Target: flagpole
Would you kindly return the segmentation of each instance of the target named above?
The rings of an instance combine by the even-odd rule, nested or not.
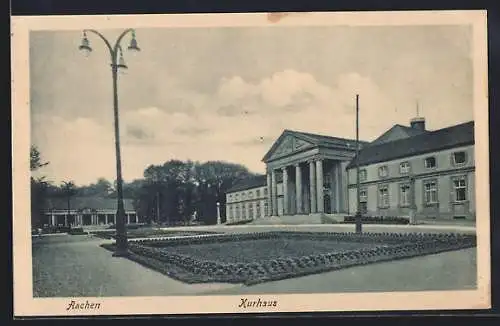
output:
[[[359,156],[358,158],[359,152],[359,94],[356,94],[356,163],[357,187],[356,185],[357,193],[357,209],[355,219],[355,227],[356,233],[361,233],[362,231],[361,213],[360,206],[360,179],[359,160]]]

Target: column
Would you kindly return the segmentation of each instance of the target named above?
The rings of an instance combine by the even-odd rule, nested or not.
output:
[[[274,216],[278,216],[278,211],[277,192],[276,172],[277,171],[273,170],[271,171],[272,185],[272,199],[270,204],[272,205],[272,215]]]
[[[54,214],[51,214],[51,225],[54,226],[56,225],[56,218]]]
[[[68,214],[66,213],[64,217],[64,226],[68,226]]]
[[[130,214],[127,213],[126,215],[127,217],[127,224],[130,224]]]
[[[321,159],[320,159],[316,161],[316,177],[317,205],[317,212],[320,213],[324,213],[324,193],[323,189],[324,185],[323,177],[323,163]]]
[[[309,177],[310,183],[310,213],[315,213],[317,212],[316,199],[317,201],[316,190],[316,179],[315,162],[310,160],[309,164],[309,168],[310,178]]]
[[[105,223],[107,226],[108,222],[108,215],[106,212],[105,217]]]
[[[221,224],[220,208],[220,203],[218,202],[216,203],[217,217],[217,223],[218,225]]]
[[[267,203],[268,203],[267,207],[267,211],[265,212],[265,216],[269,216],[273,215],[272,212],[272,201],[273,203],[272,196],[273,191],[272,186],[272,178],[271,173],[267,173]]]
[[[335,199],[335,207],[336,213],[340,213],[340,211],[341,205],[340,207],[341,198],[340,193],[342,188],[341,187],[341,183],[342,179],[340,161],[337,161],[335,165],[335,194],[336,192]]]
[[[117,215],[115,211],[114,216],[113,224],[116,226],[116,219]]]
[[[288,215],[289,213],[289,202],[288,183],[288,174],[287,169],[285,166],[283,169],[282,167],[282,172],[283,178],[282,176],[283,190],[283,215]]]
[[[296,213],[299,214],[303,214],[302,190],[302,176],[300,164],[296,164],[295,166],[296,174]]]
[[[135,218],[135,223],[139,223],[139,218],[137,213],[136,211]]]

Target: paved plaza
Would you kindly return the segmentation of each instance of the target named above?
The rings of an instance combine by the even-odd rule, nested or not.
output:
[[[351,292],[390,291],[412,291],[474,289],[476,282],[476,248],[455,251],[389,262],[378,263],[250,286],[235,284],[186,284],[149,269],[127,259],[112,257],[112,253],[100,247],[102,243],[111,241],[87,235],[71,235],[61,234],[33,238],[33,293],[35,297],[116,296],[150,296],[228,294]],[[240,233],[247,232],[285,230],[344,232],[352,231],[353,225],[326,225],[302,226],[222,226],[171,228],[172,231],[189,230],[195,231],[204,230]],[[461,226],[384,226],[366,225],[364,232],[450,232],[455,231],[467,233],[475,232],[472,227]]]

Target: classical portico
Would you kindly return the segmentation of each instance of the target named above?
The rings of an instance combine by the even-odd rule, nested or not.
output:
[[[345,168],[355,154],[355,141],[346,139],[285,130],[264,157],[262,162],[266,163],[269,210],[268,215],[273,216],[324,214],[341,214],[347,212],[347,174]]]

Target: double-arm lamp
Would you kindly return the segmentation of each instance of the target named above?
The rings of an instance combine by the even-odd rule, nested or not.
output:
[[[120,44],[124,36],[130,33],[131,37],[130,43],[127,49],[130,51],[140,51],[136,39],[134,29],[127,29],[120,34],[115,42],[114,46],[98,31],[91,29],[86,29],[83,32],[82,42],[78,49],[88,56],[92,51],[87,35],[87,33],[93,33],[102,39],[108,48],[110,56],[113,87],[114,129],[115,137],[116,166],[117,180],[117,210],[115,223],[116,227],[116,248],[113,256],[119,257],[128,255],[128,247],[127,234],[125,220],[125,212],[123,200],[123,184],[121,166],[121,158],[119,132],[119,115],[118,104],[117,77],[119,69],[128,69],[123,56],[123,51]]]

